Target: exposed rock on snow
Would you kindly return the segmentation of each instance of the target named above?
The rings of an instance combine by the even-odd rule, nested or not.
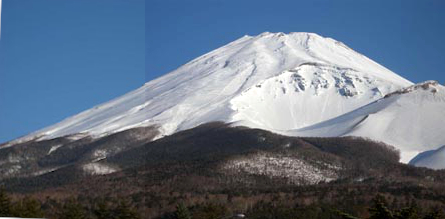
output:
[[[390,92],[392,86],[386,86],[384,82],[365,73],[352,69],[314,63],[305,63],[296,68],[262,81],[252,88],[248,89],[231,100],[231,107],[235,112],[232,119],[239,122],[237,124],[271,130],[287,130],[301,128],[327,120],[362,106],[367,103],[382,97],[382,93]]]
[[[436,87],[440,85],[437,81],[427,81],[422,83],[421,83],[410,86],[406,88],[403,88],[399,90],[389,94],[385,95],[385,98],[392,97],[390,96],[404,94],[408,93],[421,89],[425,90],[429,90],[433,94],[438,92],[437,88]]]

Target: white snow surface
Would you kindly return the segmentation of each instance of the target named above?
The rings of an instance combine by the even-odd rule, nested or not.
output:
[[[11,145],[24,141],[49,139],[70,135],[79,136],[90,135],[94,137],[102,136],[135,127],[157,125],[161,133],[158,138],[208,122],[219,121],[274,131],[278,130],[283,131],[306,127],[346,113],[376,100],[389,93],[413,84],[412,83],[346,46],[340,42],[311,33],[272,33],[266,32],[254,37],[246,36],[195,59],[173,71],[157,79],[148,82],[140,88],[121,97],[83,112],[56,124],[9,143]]]
[[[443,146],[435,150],[433,150],[427,151],[419,154],[409,162],[412,165],[422,167],[427,167],[433,169],[445,169],[445,146]]]

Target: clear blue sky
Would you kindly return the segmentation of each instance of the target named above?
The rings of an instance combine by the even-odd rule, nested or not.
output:
[[[3,0],[0,48],[0,142],[7,141],[57,122],[67,117],[132,90],[144,84],[145,58],[145,13],[144,0]]]
[[[2,17],[2,37],[0,43],[0,142],[15,138],[59,121],[66,117],[123,94],[140,86],[145,82],[169,72],[192,59],[245,35],[255,35],[265,31],[274,32],[313,32],[336,39],[382,64],[397,73],[414,82],[433,79],[445,83],[445,74],[441,73],[445,66],[445,45],[443,41],[445,34],[445,1],[437,0],[308,0],[304,1],[219,0],[56,0],[3,0]]]

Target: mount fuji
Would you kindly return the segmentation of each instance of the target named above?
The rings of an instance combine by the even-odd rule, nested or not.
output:
[[[272,33],[266,32],[256,36],[245,36],[195,59],[173,71],[161,77],[146,83],[140,88],[113,100],[66,119],[56,124],[7,143],[2,146],[7,147],[24,142],[48,140],[60,137],[68,137],[74,140],[88,136],[97,138],[139,127],[155,127],[157,131],[157,139],[207,123],[218,121],[238,126],[262,129],[290,136],[316,136],[320,137],[349,136],[365,137],[391,145],[401,151],[403,162],[407,162],[418,153],[436,149],[445,144],[445,140],[440,129],[445,119],[445,88],[436,82],[427,82],[416,85],[357,52],[338,41],[311,33]]]

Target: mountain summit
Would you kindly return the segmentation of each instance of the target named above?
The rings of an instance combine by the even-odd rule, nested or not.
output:
[[[69,118],[61,122],[11,142],[7,145],[25,141],[51,139],[63,136],[78,138],[85,136],[99,137],[137,127],[156,127],[159,132],[158,138],[183,130],[193,128],[201,124],[217,121],[293,135],[318,124],[338,117],[381,99],[413,84],[363,55],[354,51],[339,41],[312,33],[272,33],[266,32],[256,36],[245,36],[195,59],[164,76],[148,82],[140,88],[123,96]]]

